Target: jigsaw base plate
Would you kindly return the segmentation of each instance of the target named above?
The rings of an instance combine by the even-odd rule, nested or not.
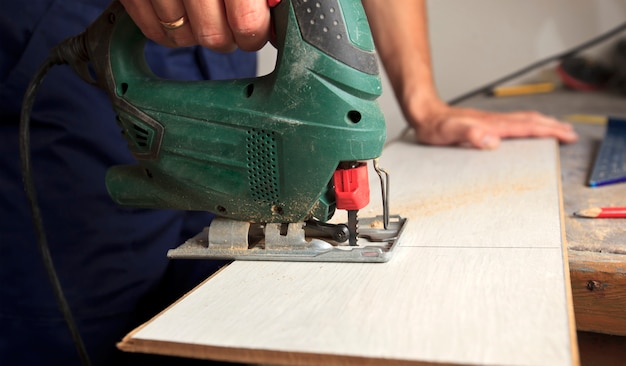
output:
[[[390,260],[407,220],[397,215],[390,215],[387,230],[383,224],[383,216],[359,219],[359,239],[356,246],[337,243],[330,239],[310,238],[305,237],[303,227],[304,223],[292,223],[288,232],[268,235],[270,224],[266,224],[266,237],[264,241],[248,244],[247,223],[235,222],[244,226],[245,240],[232,239],[232,235],[237,229],[228,229],[227,237],[218,235],[219,239],[211,238],[215,222],[201,232],[178,247],[174,249],[169,250],[167,256],[172,259],[216,259],[274,261],[331,262],[386,262]],[[234,222],[225,222],[228,227],[232,226]],[[217,223],[218,228],[223,223]]]

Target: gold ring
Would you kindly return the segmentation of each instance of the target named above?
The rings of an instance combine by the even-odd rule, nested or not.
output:
[[[186,21],[186,17],[183,15],[178,19],[174,21],[170,22],[166,22],[159,20],[160,23],[165,29],[172,30],[178,29],[184,25]]]

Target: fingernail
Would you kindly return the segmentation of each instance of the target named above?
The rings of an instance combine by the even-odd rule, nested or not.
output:
[[[574,140],[578,138],[578,134],[573,130],[569,131],[567,131],[567,134],[566,132],[568,138]]]
[[[486,149],[494,149],[498,147],[499,142],[497,138],[493,136],[489,135],[485,135],[481,141],[481,148]]]

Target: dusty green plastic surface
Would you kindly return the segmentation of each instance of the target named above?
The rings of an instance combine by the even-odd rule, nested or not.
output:
[[[304,41],[293,9],[303,2],[285,0],[274,10],[279,54],[274,72],[261,78],[221,81],[175,81],[159,79],[146,66],[143,52],[145,39],[127,15],[121,11],[114,19],[108,51],[111,75],[109,88],[124,134],[139,163],[131,166],[115,166],[108,171],[106,184],[111,195],[119,204],[144,207],[210,211],[229,218],[261,222],[296,222],[312,215],[325,222],[333,213],[332,174],[340,162],[371,159],[380,156],[385,138],[384,117],[375,99],[382,93],[379,75],[361,72]],[[358,35],[358,49],[372,51],[373,41],[359,1],[338,1],[339,11],[349,4],[350,10],[343,15],[356,19],[345,19],[352,35]]]

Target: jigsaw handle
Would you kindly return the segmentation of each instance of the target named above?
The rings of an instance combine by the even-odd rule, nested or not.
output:
[[[291,3],[297,21],[298,29],[303,41],[315,47],[326,55],[335,59],[354,69],[361,71],[367,74],[378,75],[378,65],[374,52],[374,45],[369,29],[369,25],[360,1],[330,0],[284,0],[283,3]],[[283,8],[273,12],[273,16],[277,25],[277,31],[285,33],[288,29],[286,22],[290,19]],[[283,39],[279,39],[277,46],[279,52],[287,45]]]
[[[268,0],[268,4],[272,7],[272,16],[276,35],[274,44],[278,51],[275,73],[279,68],[283,70],[280,74],[291,78],[298,73],[303,65],[326,76],[331,80],[337,80],[375,98],[380,95],[380,86],[372,83],[360,85],[340,76],[332,67],[315,62],[314,58],[319,58],[319,54],[312,54],[306,50],[310,45],[314,47],[326,57],[334,59],[352,69],[374,76],[378,76],[378,66],[374,51],[374,46],[366,16],[360,3],[350,0]],[[89,75],[80,73],[88,82],[94,82],[109,93],[113,99],[122,98],[130,101],[137,96],[126,95],[130,87],[158,86],[157,90],[176,87],[181,84],[173,80],[170,84],[153,74],[145,61],[144,50],[146,39],[125,11],[122,5],[116,0],[109,7],[85,32],[85,43],[87,47],[88,59],[92,64],[95,76],[95,80]],[[264,78],[257,78],[257,82],[261,82]],[[222,83],[216,83],[220,88]]]

